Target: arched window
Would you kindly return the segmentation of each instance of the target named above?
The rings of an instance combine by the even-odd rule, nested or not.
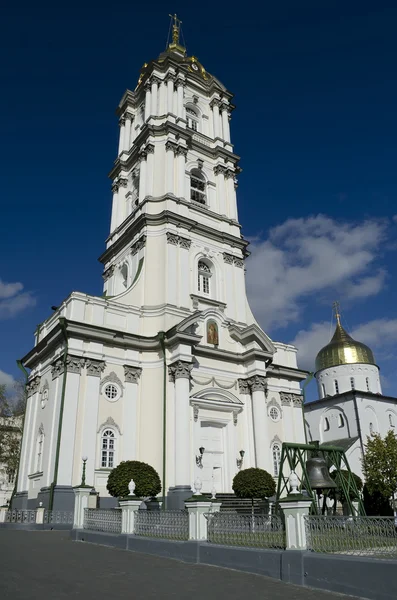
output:
[[[391,413],[389,413],[389,423],[390,427],[394,428],[395,426],[393,417]]]
[[[324,384],[321,384],[322,393],[322,397],[324,398],[326,397],[326,393],[325,386]]]
[[[44,437],[44,431],[40,428],[39,433],[37,440],[36,455],[36,472],[42,472],[43,460]]]
[[[350,382],[352,391],[353,390],[355,390],[355,381],[354,377],[350,377]]]
[[[115,443],[115,436],[113,430],[107,429],[102,433],[101,444],[101,467],[106,468],[114,468]]]
[[[337,394],[339,394],[339,385],[337,380],[336,379],[334,380],[335,392]]]
[[[206,205],[206,193],[205,195],[206,184],[205,177],[199,169],[192,169],[190,173],[190,199],[195,202]]]
[[[199,127],[199,116],[197,112],[193,107],[187,106],[186,109],[186,114],[187,128],[188,128],[194,131],[198,131]]]
[[[128,266],[125,262],[121,267],[120,271],[121,275],[121,279],[123,287],[126,288],[128,287]]]
[[[367,391],[370,391],[370,386],[369,379],[370,378],[366,377],[366,387]]]
[[[279,474],[279,469],[281,458],[281,448],[280,444],[276,443],[272,445],[272,453],[273,469],[273,473],[276,478]]]
[[[344,419],[341,413],[339,416],[338,422],[338,426],[341,428],[344,427]]]
[[[369,425],[369,430],[370,434],[373,434],[374,432],[374,427],[372,422],[370,422]]]
[[[326,416],[324,419],[324,431],[328,431],[330,428],[329,420]]]
[[[212,275],[211,268],[207,263],[202,260],[198,261],[198,291],[207,295],[211,294],[210,293],[210,279]]]

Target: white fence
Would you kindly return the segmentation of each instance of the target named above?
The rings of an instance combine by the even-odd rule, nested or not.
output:
[[[281,549],[285,549],[285,530],[281,518],[271,515],[243,515],[235,513],[216,512],[207,514],[208,524],[208,541],[215,544]]]
[[[98,509],[86,508],[84,511],[84,521],[83,528],[86,530],[90,530],[111,533],[121,533],[122,523],[122,511],[119,509]]]
[[[36,523],[36,510],[19,509],[21,510],[17,510],[7,511],[5,517],[5,523],[16,523],[31,524]]]
[[[176,540],[189,540],[189,516],[187,510],[157,510],[153,511],[143,510],[138,510],[135,514],[135,535]]]

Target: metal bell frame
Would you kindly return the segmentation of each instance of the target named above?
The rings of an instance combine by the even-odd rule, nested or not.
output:
[[[339,473],[340,484],[347,502],[350,514],[354,516],[361,515],[365,516],[365,511],[363,503],[343,448],[338,446],[322,445],[315,441],[309,444],[300,444],[284,442],[282,446],[276,497],[276,510],[281,498],[289,494],[289,476],[292,470],[296,473],[299,479],[299,490],[305,489],[309,497],[312,501],[311,510],[311,514],[319,514],[319,508],[316,499],[316,494],[311,487],[306,467],[307,460],[313,455],[319,455],[323,457],[329,470],[332,466]],[[347,476],[342,474],[341,470],[347,471]],[[353,506],[353,502],[357,502],[357,507]]]

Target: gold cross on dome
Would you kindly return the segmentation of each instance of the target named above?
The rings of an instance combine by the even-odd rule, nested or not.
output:
[[[182,21],[177,17],[176,12],[174,15],[170,14],[169,15],[173,21],[173,32],[172,36],[174,45],[175,44],[179,44],[180,27],[182,23]]]
[[[340,305],[339,301],[334,301],[333,304],[333,308],[335,317],[338,324],[340,324]]]

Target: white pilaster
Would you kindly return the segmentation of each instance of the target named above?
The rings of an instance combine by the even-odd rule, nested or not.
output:
[[[123,460],[136,460],[136,438],[137,434],[136,430],[137,426],[137,408],[138,384],[142,369],[134,366],[124,365],[125,383],[125,391],[123,409],[124,434],[123,439]]]
[[[159,79],[156,77],[152,77],[151,84],[151,115],[153,116],[157,116],[158,108],[158,87]]]
[[[110,232],[112,232],[116,229],[117,225],[118,211],[118,201],[119,185],[117,181],[113,183],[112,187],[113,197],[112,206],[111,223]]]
[[[176,144],[170,141],[166,143],[166,161],[165,184],[165,192],[175,193],[174,178],[174,168],[175,160]]]
[[[150,82],[146,82],[145,87],[145,122],[146,122],[150,115],[151,111],[151,87]]]
[[[140,505],[142,504],[142,500],[131,497],[126,498],[119,501],[122,512],[122,527],[121,534],[135,534],[135,521],[136,513],[139,509]]]
[[[147,173],[147,163],[146,159],[147,155],[145,151],[140,154],[140,163],[139,186],[139,202],[143,201],[146,195]]]
[[[178,79],[177,82],[177,116],[182,118],[184,115],[183,105],[184,91],[184,87],[185,83],[182,79]]]
[[[218,165],[213,169],[216,177],[217,193],[217,202],[218,210],[221,215],[226,215],[225,190],[225,180],[224,173],[225,169],[222,165]]]
[[[91,359],[86,359],[86,394],[84,404],[85,405],[83,427],[81,455],[88,457],[86,468],[86,479],[89,481],[94,481],[94,475],[96,456],[96,440],[97,434],[98,412],[100,385],[100,381],[101,375],[105,367],[105,362]]]
[[[133,116],[131,113],[126,113],[125,118],[125,127],[123,143],[123,150],[128,152],[130,148],[131,130],[131,128]]]
[[[266,398],[265,394],[266,386],[266,377],[256,375],[248,380],[248,382],[251,388],[253,408],[253,413],[255,445],[256,467],[258,468],[267,469],[269,462],[269,439],[267,429],[266,406]]]
[[[211,501],[192,501],[184,502],[189,515],[189,539],[194,540],[207,541],[208,521],[205,515],[211,512],[219,512],[221,503],[211,503]]]
[[[193,365],[184,361],[178,361],[169,366],[169,373],[175,382],[175,416],[176,420],[175,427],[175,485],[185,487],[190,485],[191,478],[190,473],[191,456],[190,455],[190,417],[189,388],[190,372]]]
[[[120,155],[123,150],[124,146],[125,126],[126,120],[125,116],[121,116],[119,120],[120,132],[119,139],[119,143],[118,154]]]
[[[82,486],[74,488],[75,499],[74,512],[74,516],[73,529],[82,529],[84,524],[84,513],[86,508],[88,508],[89,498],[92,487],[90,486]]]
[[[221,124],[219,110],[219,100],[215,99],[214,99],[211,104],[213,117],[213,124],[214,138],[220,137],[220,128]]]
[[[20,468],[18,476],[18,483],[17,487],[18,491],[24,491],[28,489],[29,483],[28,479],[30,458],[32,454],[32,443],[34,438],[35,426],[35,414],[37,411],[37,407],[39,400],[37,395],[40,387],[40,378],[36,377],[27,384],[26,388],[26,392],[28,396],[23,439],[22,440],[21,455]]]
[[[177,179],[178,183],[177,188],[177,197],[185,197],[185,167],[186,161],[187,149],[181,146],[179,146],[177,150]]]
[[[147,156],[146,161],[146,196],[153,196],[154,167],[154,145],[149,143],[146,147]]]
[[[174,114],[175,113],[174,106],[174,83],[175,79],[174,75],[170,74],[169,74],[167,78],[167,93],[166,108],[166,112]]]
[[[286,541],[286,550],[303,550],[307,549],[307,544],[304,517],[308,515],[310,510],[311,502],[298,494],[296,495],[290,494],[286,499],[287,501],[281,500],[280,505],[285,515]]]
[[[229,115],[227,107],[227,105],[223,104],[222,103],[221,110],[222,122],[223,138],[225,141],[230,142],[230,134],[229,119]]]

